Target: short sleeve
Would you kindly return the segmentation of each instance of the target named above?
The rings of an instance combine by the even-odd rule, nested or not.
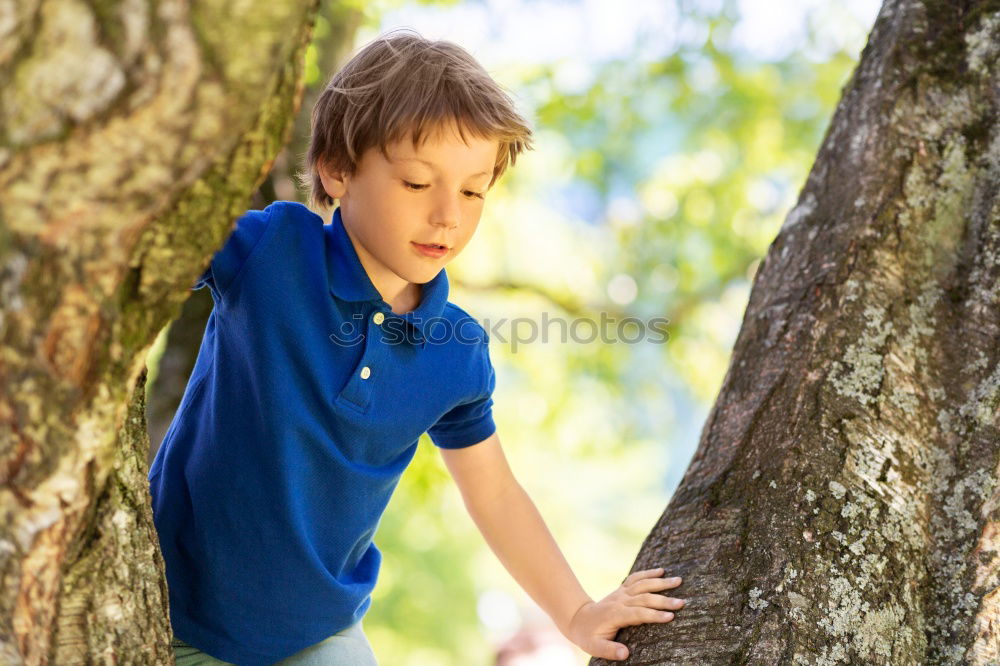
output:
[[[214,255],[209,265],[192,287],[192,289],[199,289],[206,286],[210,288],[214,298],[218,301],[228,292],[262,238],[271,218],[271,206],[264,210],[249,210],[236,220],[235,226],[222,247]]]
[[[495,372],[489,357],[488,343],[483,343],[482,348],[482,357],[484,369],[484,387],[481,393],[470,400],[458,404],[442,416],[427,432],[434,444],[441,448],[461,448],[476,444],[486,439],[496,431],[492,413],[493,400],[492,395],[495,388]]]

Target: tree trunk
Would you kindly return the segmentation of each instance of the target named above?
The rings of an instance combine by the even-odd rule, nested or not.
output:
[[[0,505],[4,517],[0,548],[0,664],[172,663],[164,570],[151,515],[145,460],[148,445],[143,408],[145,354],[160,329],[178,313],[191,285],[228,234],[287,136],[301,97],[301,69],[318,0],[190,3],[182,1],[89,3],[82,0],[18,1],[0,44],[0,322]]]
[[[616,638],[631,647],[630,664],[1000,664],[1000,489],[996,487],[1000,432],[1000,127],[1000,2],[983,0],[906,2],[886,0],[840,102],[809,177],[757,274],[726,376],[686,476],[638,554],[633,571],[662,565],[685,582],[669,595],[689,600],[672,622],[625,627]]]

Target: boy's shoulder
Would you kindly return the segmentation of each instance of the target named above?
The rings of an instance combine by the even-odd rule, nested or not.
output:
[[[278,200],[269,204],[262,209],[248,209],[237,218],[234,227],[236,235],[245,238],[258,239],[265,235],[265,231],[269,228],[282,227],[302,229],[322,229],[323,219],[303,204],[293,201]]]
[[[451,301],[447,301],[442,310],[442,315],[449,323],[456,332],[461,334],[468,341],[474,340],[488,345],[490,339],[486,328],[473,316],[464,309]]]
[[[324,223],[323,218],[301,203],[294,201],[277,200],[260,209],[249,209],[237,220],[234,236],[242,236],[246,244],[257,245],[256,241],[262,241],[260,245],[273,245],[275,237],[283,237],[287,239],[296,238],[298,243],[315,241],[323,235]]]
[[[261,237],[266,236],[272,239],[271,245],[279,238],[284,238],[286,244],[299,245],[321,245],[323,236],[327,233],[323,218],[305,205],[296,201],[276,200],[263,208],[247,210],[237,224],[237,228],[244,225],[247,229],[246,233]]]
[[[265,207],[262,212],[268,216],[278,220],[287,221],[292,221],[298,223],[311,223],[320,225],[324,224],[323,218],[303,204],[296,201],[280,200],[276,200]]]

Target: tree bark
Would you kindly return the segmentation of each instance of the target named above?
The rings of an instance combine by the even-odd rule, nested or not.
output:
[[[144,356],[159,330],[178,313],[192,283],[225,239],[287,137],[301,98],[301,72],[318,0],[189,3],[182,0],[102,2],[30,0],[13,4],[14,19],[0,27],[0,280],[0,503],[3,513],[0,558],[0,664],[172,663],[164,570],[151,515],[145,460],[148,446],[144,415]]]
[[[885,1],[799,197],[758,270],[726,376],[686,475],[641,549],[631,571],[662,566],[685,582],[667,594],[689,600],[672,622],[625,627],[616,637],[631,648],[630,664],[1000,664],[1000,491],[997,486],[1000,445],[1000,127],[1000,2],[980,0]]]

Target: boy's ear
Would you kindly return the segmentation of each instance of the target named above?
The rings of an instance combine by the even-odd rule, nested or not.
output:
[[[318,168],[321,181],[326,192],[332,199],[340,199],[346,191],[346,182],[344,174],[329,167],[325,162],[321,162]]]

